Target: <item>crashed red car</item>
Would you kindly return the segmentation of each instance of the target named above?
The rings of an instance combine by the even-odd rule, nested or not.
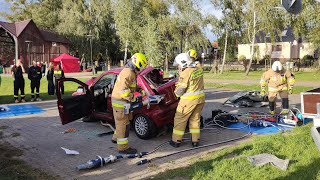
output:
[[[95,78],[89,80],[85,83],[73,78],[67,78],[59,80],[57,84],[57,100],[58,108],[62,124],[66,124],[81,118],[93,119],[97,119],[114,124],[113,113],[111,103],[111,95],[117,77],[123,68],[118,68],[107,71]],[[164,95],[164,99],[159,104],[150,106],[149,109],[145,106],[133,112],[133,128],[136,134],[139,138],[146,139],[153,137],[157,132],[157,130],[165,125],[173,122],[174,116],[178,101],[174,93],[176,78],[164,78],[159,70],[151,67],[148,67],[140,72],[137,77],[137,83],[140,88],[145,91],[147,95]],[[79,88],[72,96],[66,97],[62,96],[59,88],[61,84],[68,81],[71,81],[79,84]]]

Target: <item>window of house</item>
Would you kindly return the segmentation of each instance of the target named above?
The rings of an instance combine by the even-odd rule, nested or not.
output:
[[[272,49],[273,53],[275,51],[282,51],[282,45],[272,45]]]

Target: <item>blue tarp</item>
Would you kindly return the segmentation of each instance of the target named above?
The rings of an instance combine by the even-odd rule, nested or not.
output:
[[[247,124],[240,122],[233,124],[227,127],[230,128],[241,128],[240,131],[246,133],[250,132],[250,129],[252,133],[261,134],[270,134],[277,133],[283,130],[289,130],[293,128],[295,127],[279,126],[275,123],[271,123],[273,124],[273,126],[267,127],[252,127],[252,125],[249,130],[249,127],[243,128],[241,127],[247,126],[245,125]]]
[[[32,114],[36,114],[41,113],[46,111],[34,105],[28,104],[24,104],[22,105],[13,105],[5,106],[9,108],[9,110],[7,111],[1,111],[0,114],[0,118],[16,116],[27,115]]]

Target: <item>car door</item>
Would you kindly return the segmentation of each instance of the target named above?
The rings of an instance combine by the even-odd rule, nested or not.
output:
[[[57,81],[56,88],[57,102],[60,118],[63,125],[74,121],[83,117],[85,117],[91,115],[92,111],[92,94],[90,90],[88,89],[88,85],[76,79],[72,78],[65,78]],[[70,92],[66,91],[64,95],[61,94],[60,87],[64,84],[69,83],[71,82],[78,85],[73,86],[75,87],[74,91],[79,85],[83,87],[84,87],[84,93],[80,95],[72,96],[72,92]],[[67,89],[67,87],[65,84],[65,88]]]

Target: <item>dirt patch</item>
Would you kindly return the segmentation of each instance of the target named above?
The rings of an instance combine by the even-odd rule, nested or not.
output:
[[[19,158],[19,156],[23,155],[23,154],[22,150],[16,148],[7,143],[3,144],[0,144],[0,179],[36,179],[34,180],[41,179],[47,179],[51,180],[55,179],[59,179],[59,177],[56,177],[49,175],[41,170],[32,168]]]

